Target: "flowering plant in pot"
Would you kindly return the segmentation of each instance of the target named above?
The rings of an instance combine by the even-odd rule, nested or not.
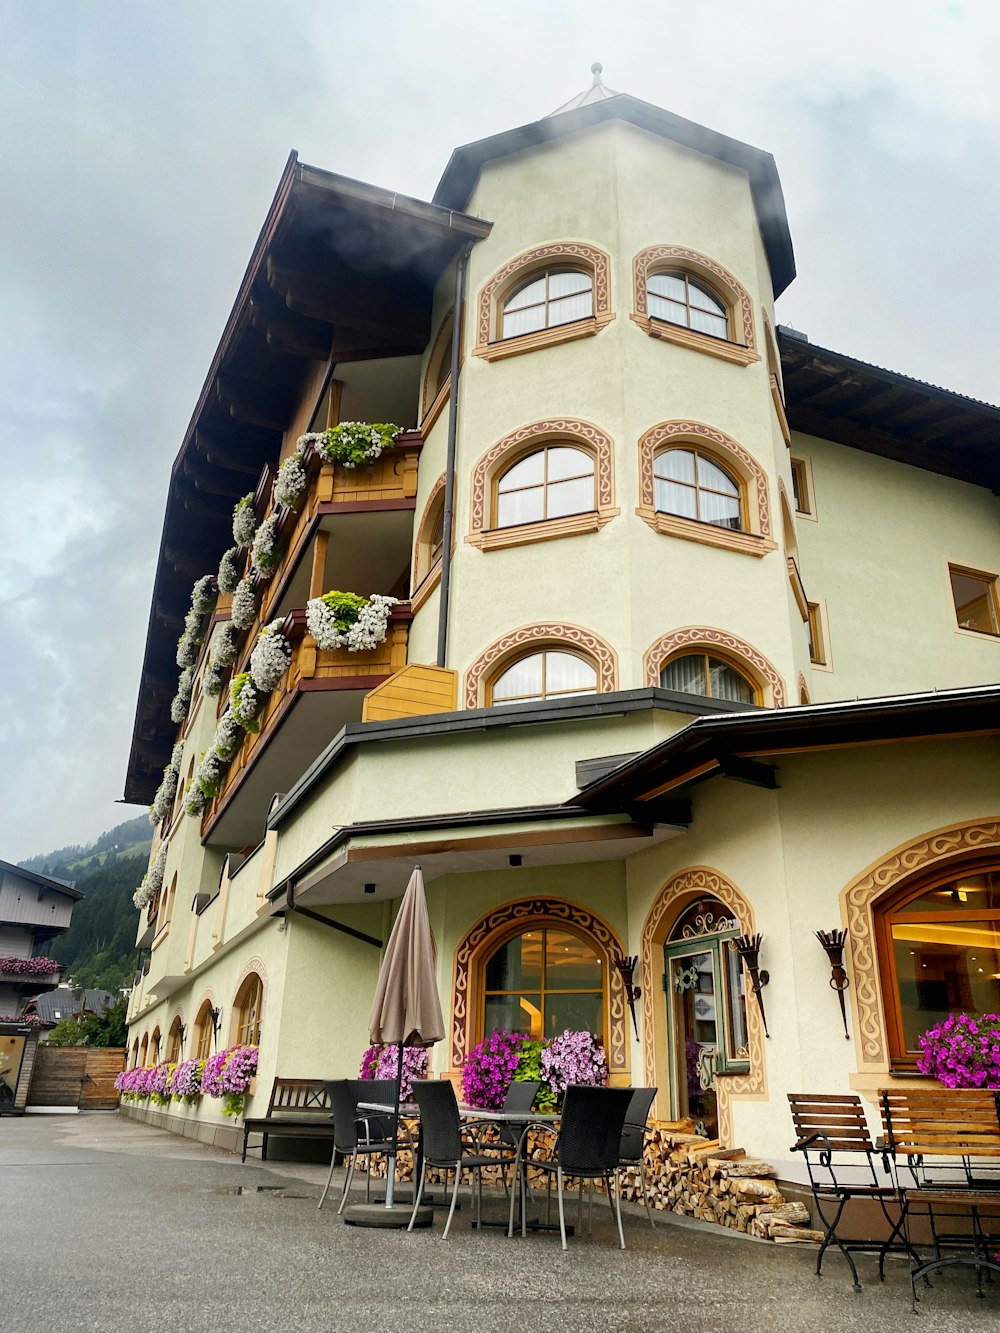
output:
[[[230,710],[237,723],[245,730],[251,732],[258,732],[260,725],[257,719],[265,701],[265,697],[256,687],[249,672],[242,672],[234,677],[230,686]]]
[[[263,521],[255,532],[252,543],[250,560],[253,570],[260,575],[269,578],[279,563],[281,555],[277,540],[278,536],[279,517],[276,512]]]
[[[589,1086],[605,1086],[608,1081],[608,1066],[604,1048],[589,1031],[566,1031],[551,1040],[542,1048],[540,1060],[542,1073],[556,1097],[560,1097],[571,1083]]]
[[[254,623],[257,616],[256,589],[249,575],[245,575],[238,584],[233,595],[231,610],[232,623],[239,630],[248,630]]]
[[[206,1061],[202,1059],[190,1059],[179,1062],[175,1067],[170,1082],[170,1091],[172,1098],[190,1105],[201,1095],[201,1081]]]
[[[133,895],[133,903],[136,908],[143,909],[149,905],[159,892],[162,886],[167,854],[167,844],[162,842],[155,859],[146,872],[142,880]]]
[[[283,620],[276,620],[261,630],[249,659],[249,673],[256,688],[263,693],[270,693],[278,684],[291,664],[293,647],[282,632]]]
[[[186,718],[193,692],[194,674],[194,666],[187,666],[182,671],[178,679],[177,691],[171,704],[170,716],[172,721],[180,725]]]
[[[308,479],[303,460],[304,448],[299,442],[295,452],[279,466],[274,485],[274,500],[276,505],[293,510],[299,509],[307,493],[308,487]]]
[[[385,641],[390,610],[398,599],[374,594],[367,599],[358,595],[333,590],[308,601],[306,608],[307,628],[321,650],[346,648],[350,651],[368,651]]]
[[[220,626],[213,641],[210,661],[210,665],[221,669],[231,666],[235,661],[238,653],[240,637],[239,628],[233,621],[228,621]],[[256,608],[254,603],[253,613],[256,617]]]
[[[240,548],[233,546],[225,551],[221,558],[217,578],[219,593],[230,594],[234,592],[241,577],[238,557]]]
[[[170,814],[177,791],[183,753],[183,741],[179,741],[174,746],[170,762],[163,770],[164,777],[155,795],[149,813],[150,822],[154,827]]]
[[[360,1067],[360,1077],[364,1079],[393,1079],[397,1077],[399,1054],[398,1044],[370,1046],[363,1056]],[[403,1062],[400,1086],[400,1101],[411,1100],[413,1079],[424,1079],[427,1070],[428,1054],[426,1048],[409,1046],[403,1048]]]
[[[304,449],[310,442],[314,443],[318,452],[326,461],[339,464],[348,469],[372,463],[387,449],[391,447],[401,428],[389,423],[375,423],[349,421],[343,422],[320,433],[310,433],[298,438],[297,447]]]
[[[201,1090],[203,1094],[223,1099],[223,1115],[237,1117],[242,1114],[251,1080],[257,1071],[258,1057],[258,1047],[238,1045],[218,1052],[206,1060],[201,1079]]]
[[[17,957],[2,957],[0,961],[0,975],[14,976],[35,977],[47,976],[60,970],[60,964],[51,959],[44,957],[21,958]]]
[[[234,507],[232,531],[233,539],[239,549],[249,545],[253,539],[257,524],[254,506],[254,496],[252,492],[243,496]]]
[[[156,1105],[165,1106],[169,1104],[171,1097],[170,1083],[173,1072],[176,1067],[176,1062],[163,1061],[153,1068],[152,1077],[149,1081],[149,1097]]]
[[[918,1072],[936,1077],[945,1086],[951,1088],[977,1088],[1000,1089],[1000,1015],[993,1013],[978,1016],[951,1014],[919,1037],[921,1054],[917,1062]]]

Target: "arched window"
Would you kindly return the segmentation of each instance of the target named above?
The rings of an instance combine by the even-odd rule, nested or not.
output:
[[[160,1063],[161,1055],[160,1051],[161,1035],[158,1025],[154,1030],[151,1037],[148,1051],[150,1065],[154,1066]]]
[[[522,657],[506,666],[490,683],[487,694],[487,705],[502,705],[596,693],[598,689],[597,670],[591,662],[577,654],[558,650],[545,650]]]
[[[439,417],[444,405],[448,400],[450,388],[452,346],[454,327],[454,308],[442,319],[429,354],[424,379],[421,407],[421,429],[426,436]]]
[[[177,888],[178,877],[175,873],[163,897],[162,909],[159,913],[158,928],[163,929],[169,926],[171,920]]]
[[[718,338],[729,339],[729,316],[727,304],[703,282],[696,280],[680,269],[652,274],[647,280],[648,315]]]
[[[592,274],[581,270],[564,267],[552,267],[536,273],[504,300],[501,308],[499,336],[504,339],[570,323],[594,315]]]
[[[494,504],[494,527],[503,528],[596,511],[595,459],[588,451],[565,444],[551,444],[528,454],[501,473],[496,480]]]
[[[966,873],[949,872],[911,884],[876,906],[875,918],[883,996],[891,1057],[895,1063],[911,1064],[919,1052],[919,1036],[952,1013],[980,1014],[1000,1012],[1000,862],[994,861],[971,866]]]
[[[133,1042],[131,1054],[131,1058],[130,1067],[134,1068],[138,1065],[139,1059],[139,1041],[137,1036]]]
[[[697,652],[678,655],[667,661],[661,668],[659,681],[661,688],[747,704],[758,703],[759,691],[750,679],[725,659],[706,653]]]
[[[548,925],[532,927],[501,944],[485,961],[483,972],[483,1036],[501,1027],[527,1033],[534,1039],[550,1038],[566,1030],[587,1030],[603,1040],[605,1029],[604,1002],[604,971],[601,958],[589,942],[565,930]]]
[[[241,1045],[258,1046],[260,1040],[263,986],[260,976],[256,973],[251,973],[240,986],[234,1004],[234,1036],[236,1043]]]
[[[183,1025],[180,1015],[175,1015],[168,1032],[165,1058],[171,1062],[178,1062],[182,1059],[183,1049]]]
[[[144,1068],[147,1064],[148,1048],[149,1041],[148,1034],[144,1033],[142,1039],[139,1054],[139,1065]]]
[[[210,1000],[206,998],[198,1012],[195,1025],[195,1045],[194,1058],[199,1060],[207,1059],[211,1052],[214,1034],[213,1011],[213,1006]]]
[[[709,454],[697,447],[668,448],[655,455],[653,465],[655,504],[656,511],[736,531],[745,530],[742,489],[735,477]]]

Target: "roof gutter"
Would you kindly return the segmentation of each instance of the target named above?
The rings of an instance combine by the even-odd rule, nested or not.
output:
[[[459,254],[456,266],[451,349],[449,406],[442,541],[442,565],[439,596],[439,617],[436,664],[439,669],[446,666],[454,516],[454,488],[461,361],[462,311],[465,272],[473,241],[469,241]]]

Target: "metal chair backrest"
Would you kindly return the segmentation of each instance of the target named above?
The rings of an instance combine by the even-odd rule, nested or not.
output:
[[[803,1152],[810,1181],[814,1187],[841,1186],[845,1184],[843,1167],[867,1167],[873,1185],[879,1182],[874,1157],[876,1149],[869,1132],[861,1099],[856,1095],[787,1093],[797,1140],[792,1150]]]
[[[434,1080],[414,1080],[413,1085],[413,1096],[420,1110],[421,1130],[424,1158],[427,1163],[435,1165],[452,1165],[460,1161],[463,1155],[460,1113],[454,1087],[449,1079]]]
[[[632,1090],[632,1097],[626,1112],[620,1147],[620,1161],[625,1162],[637,1162],[642,1161],[648,1117],[658,1089],[640,1087]]]
[[[359,1142],[356,1121],[357,1110],[353,1089],[353,1080],[339,1079],[325,1083],[333,1115],[335,1148],[339,1153],[354,1154]]]
[[[529,1112],[540,1087],[541,1082],[515,1081],[511,1082],[505,1095],[501,1110],[509,1112]],[[521,1126],[502,1124],[497,1126],[498,1137],[509,1147],[517,1149],[521,1138]]]
[[[622,1133],[626,1114],[632,1099],[632,1090],[628,1088],[607,1088],[570,1085],[565,1091],[557,1149],[559,1162],[565,1174],[590,1176],[610,1174],[619,1166]]]
[[[391,1137],[393,1117],[389,1115],[381,1115],[364,1112],[359,1109],[359,1103],[395,1105],[397,1084],[395,1079],[351,1079],[351,1090],[355,1105],[355,1119],[367,1119],[369,1129],[369,1140],[379,1137],[386,1139]]]

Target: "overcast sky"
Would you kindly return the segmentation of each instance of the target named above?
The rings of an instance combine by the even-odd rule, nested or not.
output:
[[[0,859],[12,860],[95,835],[138,810],[120,805],[168,472],[288,152],[337,172],[429,199],[454,146],[539,118],[589,85],[591,61],[602,60],[608,84],[774,153],[782,180],[800,275],[778,304],[779,319],[807,333],[813,341],[992,402],[999,402],[1000,6],[994,1],[870,0],[819,5],[796,0],[651,0],[508,0],[503,4],[311,0],[0,0],[0,431],[5,529],[0,548]]]

